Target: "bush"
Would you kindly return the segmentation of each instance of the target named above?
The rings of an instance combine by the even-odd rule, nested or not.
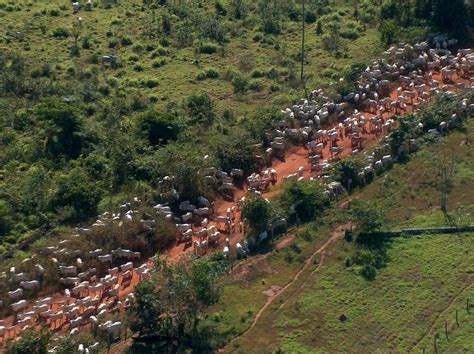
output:
[[[263,83],[261,81],[257,80],[251,80],[248,84],[248,88],[253,91],[259,92],[263,90]]]
[[[235,75],[232,80],[232,82],[234,94],[243,94],[247,92],[248,88],[248,82],[243,76],[239,75]]]
[[[285,211],[285,214],[289,216],[289,220],[294,222],[299,220],[304,221],[309,221],[322,214],[322,213],[330,204],[329,197],[324,193],[324,189],[320,183],[316,181],[302,181],[284,186],[284,191],[281,197],[281,204]]]
[[[168,113],[163,113],[155,111],[150,111],[140,115],[137,119],[135,128],[138,136],[147,139],[151,145],[165,144],[172,140],[176,140],[180,132],[180,127],[178,123],[178,118],[176,114]]]
[[[133,42],[131,38],[127,36],[120,38],[120,42],[122,46],[128,46],[132,44],[133,44]]]
[[[307,11],[305,17],[305,22],[311,24],[316,22],[317,18],[317,16],[315,12],[311,11]]]
[[[382,23],[379,28],[380,38],[381,43],[385,46],[387,47],[396,41],[397,36],[398,32],[398,27],[395,22],[394,20],[389,20],[382,22]]]
[[[272,210],[270,204],[264,198],[260,197],[254,197],[245,202],[242,209],[242,216],[248,223],[250,227],[255,234],[258,234],[267,230],[269,226],[272,215]]]
[[[152,63],[152,67],[155,68],[159,68],[167,64],[167,63],[166,59],[162,58],[162,59],[155,61]]]
[[[198,74],[196,79],[201,81],[207,79],[215,79],[219,78],[219,72],[214,69],[206,69]]]
[[[60,27],[60,28],[55,29],[52,34],[54,38],[65,38],[69,37],[70,33],[66,28],[64,28]]]
[[[148,79],[145,83],[146,87],[149,88],[153,88],[158,86],[159,84],[159,82],[157,80],[153,79]]]
[[[340,32],[340,36],[343,38],[354,40],[358,38],[359,38],[359,34],[357,30],[353,29],[347,29]]]
[[[200,93],[189,96],[185,102],[185,108],[191,119],[195,123],[202,123],[211,124],[214,120],[215,116],[214,105],[210,97],[207,93]]]
[[[198,49],[200,53],[207,54],[212,54],[217,53],[217,51],[218,47],[214,44],[210,43],[204,43],[200,45]]]
[[[376,277],[377,271],[375,267],[371,265],[366,265],[361,268],[360,273],[364,279],[368,280],[369,281],[373,281]]]

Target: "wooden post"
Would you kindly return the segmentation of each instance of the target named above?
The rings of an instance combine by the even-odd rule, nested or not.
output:
[[[467,313],[470,313],[469,304],[469,298],[467,298],[466,303],[466,307]]]
[[[448,331],[448,325],[446,319],[445,322],[445,335],[447,340],[449,340]]]
[[[461,326],[459,324],[458,311],[456,308],[456,324],[459,326],[457,327]]]
[[[436,354],[438,354],[437,343],[437,339],[439,335],[437,332],[434,336],[434,349]]]

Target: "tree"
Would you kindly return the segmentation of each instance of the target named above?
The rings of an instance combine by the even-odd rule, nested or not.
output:
[[[180,128],[177,115],[172,113],[163,113],[154,111],[150,111],[140,115],[136,121],[136,128],[138,135],[147,139],[150,144],[154,145],[165,144],[171,140],[176,140],[180,131]]]
[[[35,112],[39,120],[42,124],[46,135],[46,151],[56,158],[62,155],[73,159],[79,156],[84,145],[84,136],[81,131],[82,127],[82,121],[75,107],[58,99],[53,98],[47,100],[38,107]]]
[[[398,32],[398,27],[396,24],[394,20],[387,20],[381,23],[379,30],[380,34],[380,40],[382,44],[386,47],[387,47],[392,44],[396,40]]]
[[[279,34],[281,31],[282,5],[279,0],[258,0],[258,13],[260,17],[262,24],[262,30],[267,34]]]
[[[357,226],[358,230],[362,233],[370,233],[378,231],[382,228],[385,223],[385,214],[383,210],[375,203],[363,200],[356,200],[351,203],[349,209],[352,216]]]
[[[324,193],[324,189],[320,183],[316,181],[303,181],[290,184],[284,187],[284,191],[281,197],[281,203],[290,220],[295,221],[299,220],[304,221],[309,221],[322,214],[323,211],[329,206],[330,202],[329,197]]]
[[[248,82],[242,75],[236,74],[232,79],[233,90],[234,94],[244,94],[247,92],[248,88]]]
[[[272,209],[270,203],[263,198],[258,196],[259,197],[254,197],[245,202],[242,211],[242,216],[248,223],[250,227],[255,234],[259,234],[267,230],[269,226],[272,216]]]
[[[211,125],[215,118],[215,108],[211,98],[207,93],[199,93],[191,95],[185,102],[185,108],[193,123],[202,123],[207,125]]]
[[[129,313],[130,325],[131,330],[138,333],[140,336],[153,335],[160,332],[162,329],[163,324],[160,320],[160,317],[163,312],[156,286],[157,285],[152,282],[145,281],[138,284],[135,289],[136,300]]]
[[[350,158],[346,158],[341,160],[336,163],[334,167],[334,171],[335,179],[345,186],[349,193],[351,189],[356,186],[358,179],[358,174],[363,166],[363,162],[362,160],[352,157]]]
[[[436,155],[433,160],[433,166],[435,170],[436,174],[437,182],[438,189],[440,193],[440,207],[444,215],[447,216],[448,212],[447,207],[448,195],[452,189],[456,170],[455,167],[456,166],[455,159],[450,158],[443,154],[439,155]]]
[[[468,22],[467,18],[468,10],[464,0],[432,0],[432,9],[433,13],[432,18],[434,25],[443,31],[447,31],[451,32],[462,39],[467,32],[467,26]]]
[[[154,342],[159,341],[169,350],[180,352],[188,348],[199,349],[203,343],[198,327],[200,320],[200,316],[205,309],[218,301],[221,290],[221,286],[218,280],[219,268],[213,260],[197,260],[190,265],[180,264],[173,266],[163,265],[162,270],[156,274],[154,279],[137,287],[137,300],[130,310],[128,315],[131,319],[131,329],[138,332],[141,337],[155,338]]]
[[[6,351],[7,354],[48,354],[48,345],[51,339],[52,335],[49,331],[45,329],[41,329],[40,331],[30,330],[23,333],[20,339],[14,342],[10,343]]]
[[[2,199],[0,199],[0,236],[3,236],[7,234],[11,229],[14,224],[14,216],[13,209],[10,204],[6,201]]]
[[[87,176],[83,170],[79,168],[74,168],[67,174],[59,176],[56,181],[57,187],[52,203],[54,208],[64,208],[70,210],[70,215],[65,215],[65,219],[72,220],[79,220],[82,218],[97,215],[97,206],[102,197],[102,189],[100,188],[98,183],[90,182]]]

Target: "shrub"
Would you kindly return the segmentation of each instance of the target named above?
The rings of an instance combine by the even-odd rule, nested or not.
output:
[[[210,43],[204,43],[200,45],[198,49],[200,53],[207,54],[212,54],[217,53],[217,51],[218,47],[214,44]]]
[[[162,59],[154,61],[152,64],[152,67],[155,68],[159,68],[167,64],[167,63],[166,59],[162,58]]]
[[[297,183],[293,183],[284,187],[284,191],[281,197],[281,203],[286,215],[288,215],[291,221],[298,221],[296,220],[308,221],[321,214],[330,204],[329,197],[324,193],[324,189],[320,183],[316,181],[302,181]]]
[[[373,281],[376,277],[377,271],[375,267],[371,265],[366,265],[361,268],[360,273],[364,279],[368,280],[369,281]]]
[[[120,39],[120,42],[123,47],[124,46],[128,46],[132,44],[133,44],[133,42],[131,38],[127,36],[125,36]]]
[[[272,210],[270,205],[264,198],[260,197],[254,197],[245,202],[242,209],[242,216],[248,223],[251,229],[257,234],[267,230],[269,226],[272,215]]]
[[[307,11],[305,17],[305,22],[311,24],[316,22],[317,18],[317,16],[315,12],[311,11]]]
[[[151,145],[165,144],[169,141],[176,140],[180,131],[180,127],[178,123],[177,115],[170,113],[163,113],[155,111],[150,111],[140,115],[136,121],[136,127],[135,127],[137,135],[141,137],[146,138]]]
[[[84,37],[82,41],[82,48],[85,49],[90,49],[91,47],[91,41],[89,37]]]
[[[187,98],[184,105],[187,112],[191,118],[192,121],[196,123],[196,122],[210,124],[212,123],[215,117],[214,104],[212,101],[210,96],[206,93],[198,93],[191,96]]]
[[[69,37],[70,33],[66,28],[61,27],[56,29],[55,29],[52,34],[54,38],[65,38]]]
[[[248,82],[243,76],[239,75],[235,75],[232,80],[233,90],[235,94],[243,94],[247,92],[248,88]]]
[[[140,65],[138,64],[133,67],[134,71],[139,72],[141,72],[145,69]]]
[[[60,11],[57,9],[51,9],[49,15],[50,13],[50,16],[54,17],[58,17],[60,15]]]
[[[212,69],[207,69],[201,72],[197,75],[197,80],[201,80],[200,81],[207,79],[215,79],[219,78],[219,72],[214,69],[210,68]]]
[[[259,80],[251,80],[248,84],[248,88],[253,91],[259,92],[263,90],[263,83]]]
[[[148,79],[145,83],[146,87],[149,88],[153,88],[158,86],[159,84],[160,83],[156,80],[152,79]]]
[[[112,49],[117,47],[118,45],[118,41],[115,39],[111,39],[108,43],[108,47]]]
[[[357,30],[353,29],[347,29],[340,32],[340,36],[343,38],[354,40],[358,38],[359,38],[359,34]]]
[[[391,20],[389,20],[382,22],[379,29],[380,35],[380,40],[383,45],[387,47],[393,43],[394,43],[397,37],[398,30],[398,26],[396,25],[395,21]]]
[[[251,76],[253,78],[260,78],[265,76],[265,73],[262,71],[258,69],[256,69],[252,71]]]

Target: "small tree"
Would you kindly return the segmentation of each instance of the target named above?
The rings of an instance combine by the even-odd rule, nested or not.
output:
[[[6,351],[7,354],[48,354],[48,345],[51,339],[52,334],[44,328],[39,331],[30,330],[23,333],[20,339],[14,342],[9,343],[8,347]]]
[[[320,214],[329,206],[330,202],[329,197],[324,193],[324,189],[320,183],[316,181],[300,181],[302,182],[293,183],[284,187],[284,192],[281,197],[281,203],[286,213],[292,221],[300,220],[305,221],[310,221]]]
[[[190,117],[193,122],[198,123],[204,123],[210,125],[214,121],[215,117],[215,108],[211,98],[207,93],[192,94],[185,102],[185,108]]]
[[[269,226],[272,216],[272,209],[270,204],[264,198],[260,197],[255,197],[245,202],[242,210],[242,214],[243,218],[247,221],[251,229],[254,233],[258,234],[267,230]]]
[[[436,174],[437,182],[437,186],[440,193],[440,207],[444,215],[447,216],[448,212],[447,207],[448,195],[451,191],[453,186],[453,182],[455,174],[455,160],[446,156],[442,154],[440,155],[436,155],[433,160],[433,166],[435,170]]]
[[[383,45],[387,47],[392,44],[396,40],[398,32],[398,27],[395,22],[394,20],[389,20],[382,22],[379,29],[380,35],[380,40]]]
[[[363,200],[358,200],[350,203],[350,212],[356,224],[359,231],[363,233],[368,233],[378,231],[382,228],[385,222],[385,215],[383,210],[375,203]]]
[[[147,139],[151,145],[165,144],[171,140],[176,140],[180,131],[180,128],[177,115],[172,113],[163,113],[154,111],[150,111],[140,115],[136,121],[137,134]]]

